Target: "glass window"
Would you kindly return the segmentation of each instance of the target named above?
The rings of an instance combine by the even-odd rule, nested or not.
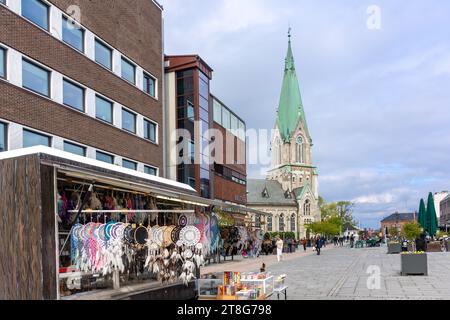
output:
[[[81,111],[84,111],[84,89],[67,80],[63,80],[63,103],[66,105],[74,108]]]
[[[145,173],[150,175],[157,176],[157,169],[149,166],[144,166],[144,171]]]
[[[190,141],[189,146],[189,152],[191,163],[194,164],[195,162],[195,143],[194,141]]]
[[[245,141],[246,135],[246,128],[244,122],[240,121],[239,121],[239,138],[243,141]]]
[[[50,96],[49,87],[50,72],[24,59],[23,58],[22,69],[22,83],[23,87],[29,89],[38,93],[46,96]]]
[[[270,213],[267,217],[267,230],[268,232],[272,232],[273,228],[273,218],[271,214]]]
[[[195,114],[194,105],[190,102],[188,100],[187,109],[187,118],[192,121],[196,120],[195,119]]]
[[[2,48],[0,48],[0,77],[5,78],[6,78],[6,50]]]
[[[135,84],[135,66],[127,60],[126,59],[122,57],[121,66],[121,70],[122,78],[133,84]]]
[[[151,141],[152,142],[156,143],[156,133],[157,125],[154,123],[147,120],[144,120],[144,138]]]
[[[62,35],[63,41],[71,46],[81,52],[84,52],[84,30],[77,24],[65,17],[63,17],[62,26]]]
[[[199,84],[199,91],[200,95],[207,99],[208,99],[209,95],[209,86],[208,82],[204,82],[200,77]]]
[[[113,104],[109,101],[102,98],[98,96],[96,96],[96,118],[105,121],[109,123],[113,123]]]
[[[209,111],[209,100],[200,96],[199,99],[199,103],[200,107],[207,111]]]
[[[6,0],[0,0],[1,5],[2,4],[6,4]]]
[[[188,177],[188,182],[189,186],[191,186],[194,190],[196,187],[196,182],[195,178],[191,177]]]
[[[231,115],[229,110],[225,108],[222,108],[222,125],[224,128],[229,130],[231,127]]]
[[[95,43],[95,61],[107,68],[111,70],[112,68],[112,50],[96,38]]]
[[[155,97],[155,86],[156,80],[152,77],[144,73],[144,81],[143,88],[144,92],[145,92],[153,97]]]
[[[136,115],[124,109],[122,109],[122,128],[127,131],[134,133],[136,133]]]
[[[285,219],[284,214],[281,214],[279,218],[279,230],[280,232],[284,232],[285,230]]]
[[[214,100],[213,105],[214,111],[214,121],[220,125],[222,125],[222,107],[220,103],[218,101]]]
[[[123,167],[126,168],[133,170],[137,170],[137,163],[135,162],[123,159],[122,164]]]
[[[86,156],[86,148],[66,141],[64,141],[64,151],[81,156]]]
[[[114,162],[114,156],[98,151],[96,153],[96,158],[97,160],[111,164],[115,163]]]
[[[49,147],[51,146],[51,138],[45,135],[34,132],[24,129],[23,132],[23,148],[37,146],[41,145]]]
[[[231,114],[231,132],[236,135],[237,133],[238,125],[238,121],[237,117],[233,114]]]
[[[0,152],[8,150],[7,149],[7,128],[6,124],[2,123],[0,123]]]
[[[49,13],[48,15],[49,7],[43,1],[39,0],[22,0],[21,3],[22,12],[22,16],[23,16],[41,27],[46,30],[49,30]]]

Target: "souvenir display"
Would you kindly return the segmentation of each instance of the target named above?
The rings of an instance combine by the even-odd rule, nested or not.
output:
[[[198,243],[199,243],[201,236],[200,232],[196,227],[192,226],[188,226],[183,228],[180,232],[180,238],[186,246],[194,246]]]

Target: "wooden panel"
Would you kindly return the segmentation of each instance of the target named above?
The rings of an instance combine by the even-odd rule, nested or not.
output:
[[[58,284],[56,279],[57,275],[56,272],[57,268],[56,263],[56,259],[57,249],[55,239],[55,214],[54,183],[54,171],[53,167],[41,165],[41,182],[40,189],[41,187],[42,219],[42,244],[45,249],[42,253],[42,257],[43,261],[42,265],[43,271],[43,293],[44,299],[57,299],[57,288]]]
[[[28,156],[15,159],[0,161],[0,200],[1,206],[0,211],[1,215],[0,240],[0,299],[43,299],[42,282],[42,264],[41,213],[39,160],[37,156]]]

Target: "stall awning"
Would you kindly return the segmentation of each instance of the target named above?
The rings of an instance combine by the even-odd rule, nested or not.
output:
[[[158,198],[176,202],[206,207],[213,206],[245,215],[247,213],[254,213],[264,215],[265,213],[261,211],[249,208],[243,205],[233,204],[218,200],[206,199],[199,196],[193,188],[186,184],[181,183],[172,180],[150,175],[140,172],[88,158],[44,146],[38,146],[34,147],[21,149],[0,153],[0,160],[8,159],[30,155],[38,155],[42,163],[54,166],[59,172],[64,174],[68,177],[82,179],[95,182],[109,184],[154,195]]]

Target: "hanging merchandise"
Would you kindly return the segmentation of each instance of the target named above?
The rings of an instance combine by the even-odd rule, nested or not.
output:
[[[194,226],[188,226],[183,228],[180,232],[180,240],[182,240],[184,244],[185,245],[189,247],[190,246],[194,246],[199,242],[201,238],[201,234],[199,230]]]

